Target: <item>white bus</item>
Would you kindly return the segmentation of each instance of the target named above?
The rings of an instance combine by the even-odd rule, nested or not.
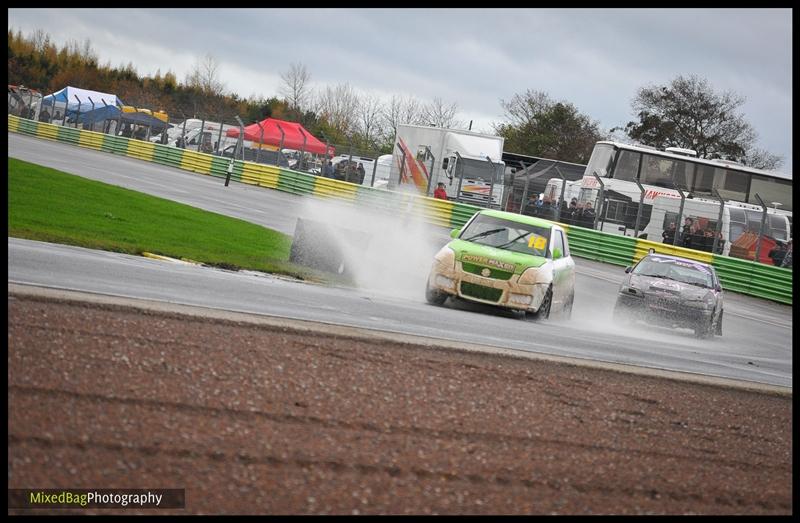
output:
[[[655,199],[661,195],[680,198],[676,185],[690,198],[713,198],[714,189],[727,202],[737,202],[761,209],[755,196],[759,195],[768,207],[777,208],[779,214],[792,215],[792,175],[749,167],[730,161],[697,158],[694,151],[670,147],[663,151],[651,147],[606,141],[596,143],[581,183],[581,204],[591,200],[597,210],[599,228],[609,232],[626,234],[641,233],[650,221]],[[644,190],[643,205],[638,219],[639,227],[636,231],[637,211],[642,193],[636,181],[640,182]],[[603,201],[597,201],[602,184]]]

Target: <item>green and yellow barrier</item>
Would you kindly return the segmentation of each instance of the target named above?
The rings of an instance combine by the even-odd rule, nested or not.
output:
[[[571,253],[577,256],[622,266],[632,265],[642,258],[652,248],[656,252],[684,257],[712,264],[717,271],[725,289],[788,304],[792,303],[792,274],[791,270],[656,242],[612,234],[576,226],[563,225],[567,233]],[[480,207],[406,193],[392,192],[321,177],[274,166],[234,160],[231,180],[295,194],[335,199],[396,214],[408,212],[421,216],[429,223],[450,228],[462,227]],[[8,131],[15,132],[63,142],[169,166],[204,175],[226,178],[230,159],[133,139],[28,120],[8,114]]]

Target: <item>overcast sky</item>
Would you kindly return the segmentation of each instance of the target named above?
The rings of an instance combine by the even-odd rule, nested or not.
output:
[[[704,76],[717,92],[731,90],[747,99],[741,110],[759,135],[758,146],[786,158],[782,171],[792,173],[792,10],[786,9],[311,9],[138,9],[8,9],[8,25],[27,34],[36,29],[45,30],[57,44],[89,38],[101,62],[116,65],[132,62],[141,76],[172,70],[181,82],[196,60],[209,52],[218,59],[226,89],[244,97],[278,95],[281,74],[294,62],[303,63],[311,74],[313,87],[349,82],[356,90],[387,97],[393,94],[415,96],[426,102],[436,97],[458,104],[461,121],[473,120],[473,130],[490,131],[491,123],[504,120],[500,102],[528,89],[545,91],[554,99],[570,102],[607,130],[635,118],[629,104],[640,86],[665,84],[681,73]]]

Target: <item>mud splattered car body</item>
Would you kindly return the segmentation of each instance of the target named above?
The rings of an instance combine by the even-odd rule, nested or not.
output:
[[[626,275],[620,286],[614,311],[614,320],[623,323],[631,323],[638,320],[665,326],[692,328],[698,338],[707,338],[722,334],[723,297],[721,285],[713,267],[705,263],[678,257],[658,254],[649,254],[641,259],[635,266],[626,268]]]
[[[575,270],[564,229],[555,223],[533,217],[493,210],[482,210],[474,215],[463,227],[452,232],[453,239],[436,254],[427,282],[426,300],[434,304],[442,304],[450,296],[522,312],[538,318],[547,318],[552,310],[561,312],[569,318],[574,298]]]

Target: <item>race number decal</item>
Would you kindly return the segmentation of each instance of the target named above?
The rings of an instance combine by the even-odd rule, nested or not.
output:
[[[547,241],[545,237],[539,236],[534,234],[530,238],[528,244],[529,248],[535,249],[540,251],[544,249]]]

